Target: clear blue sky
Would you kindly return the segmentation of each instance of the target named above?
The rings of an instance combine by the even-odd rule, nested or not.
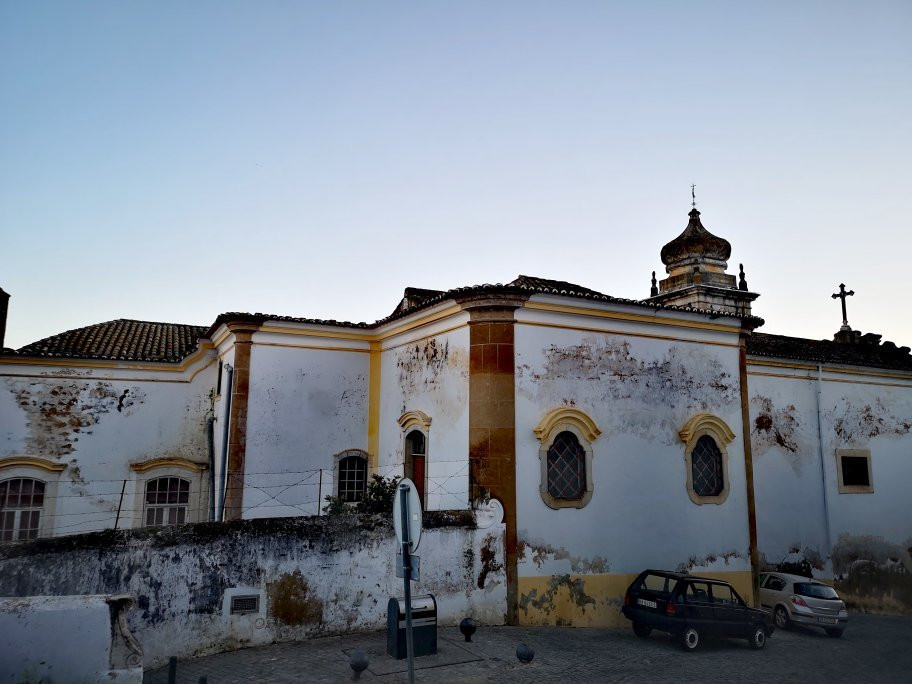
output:
[[[14,348],[67,329],[120,317],[208,325],[223,311],[258,311],[287,315],[372,321],[390,313],[406,286],[439,288],[510,280],[520,273],[567,280],[620,297],[647,297],[651,270],[663,272],[658,250],[685,227],[693,182],[706,228],[732,242],[731,273],[743,262],[765,331],[824,339],[840,327],[839,303],[829,298],[842,281],[857,294],[848,302],[851,326],[912,346],[908,274],[912,237],[912,1],[862,2],[497,2],[278,2],[48,2],[5,0],[0,9],[0,286],[11,294],[6,344]]]

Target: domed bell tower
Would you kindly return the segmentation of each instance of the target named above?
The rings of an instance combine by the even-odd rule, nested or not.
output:
[[[740,265],[739,277],[725,273],[732,247],[728,241],[709,232],[701,223],[699,211],[694,207],[689,213],[689,223],[680,235],[662,248],[661,255],[668,277],[656,283],[655,271],[653,272],[651,294],[647,301],[670,305],[684,306],[742,316],[751,316],[751,302],[760,295],[748,291],[743,265]]]

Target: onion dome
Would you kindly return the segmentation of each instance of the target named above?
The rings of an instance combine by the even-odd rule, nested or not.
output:
[[[728,241],[712,234],[704,228],[699,218],[700,212],[694,208],[689,213],[690,220],[684,231],[676,238],[664,246],[661,251],[661,260],[669,268],[683,263],[708,260],[726,263],[731,253],[731,246]]]

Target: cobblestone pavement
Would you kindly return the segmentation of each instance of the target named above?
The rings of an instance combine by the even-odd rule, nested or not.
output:
[[[705,643],[697,653],[685,653],[666,636],[656,632],[646,640],[637,639],[629,629],[580,629],[556,627],[480,627],[471,643],[465,643],[455,627],[439,629],[439,655],[416,659],[416,682],[460,682],[468,684],[495,682],[559,682],[563,684],[590,682],[731,682],[739,679],[752,682],[835,682],[857,680],[883,682],[912,682],[912,618],[854,615],[842,639],[830,639],[820,631],[800,628],[786,631],[777,630],[763,651],[753,651],[744,640],[723,640]],[[371,665],[360,677],[360,682],[406,683],[405,661],[396,661],[385,655],[385,631],[252,648],[178,663],[178,683],[195,684],[205,675],[209,684],[252,682],[352,682],[347,653],[359,648],[370,653]],[[515,657],[516,646],[523,641],[535,649],[534,661],[523,666]],[[145,673],[144,684],[166,684],[167,667]]]

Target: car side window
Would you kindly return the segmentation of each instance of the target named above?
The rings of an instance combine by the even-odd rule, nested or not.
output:
[[[716,604],[727,605],[738,605],[738,601],[731,587],[726,585],[717,585],[715,584],[711,586],[712,592],[712,602]]]
[[[775,591],[779,591],[783,590],[786,584],[785,580],[779,577],[774,576],[770,576],[768,580],[765,588]]]
[[[687,587],[685,598],[686,602],[691,603],[709,603],[710,599],[709,587],[708,583],[700,582],[691,582]]]

